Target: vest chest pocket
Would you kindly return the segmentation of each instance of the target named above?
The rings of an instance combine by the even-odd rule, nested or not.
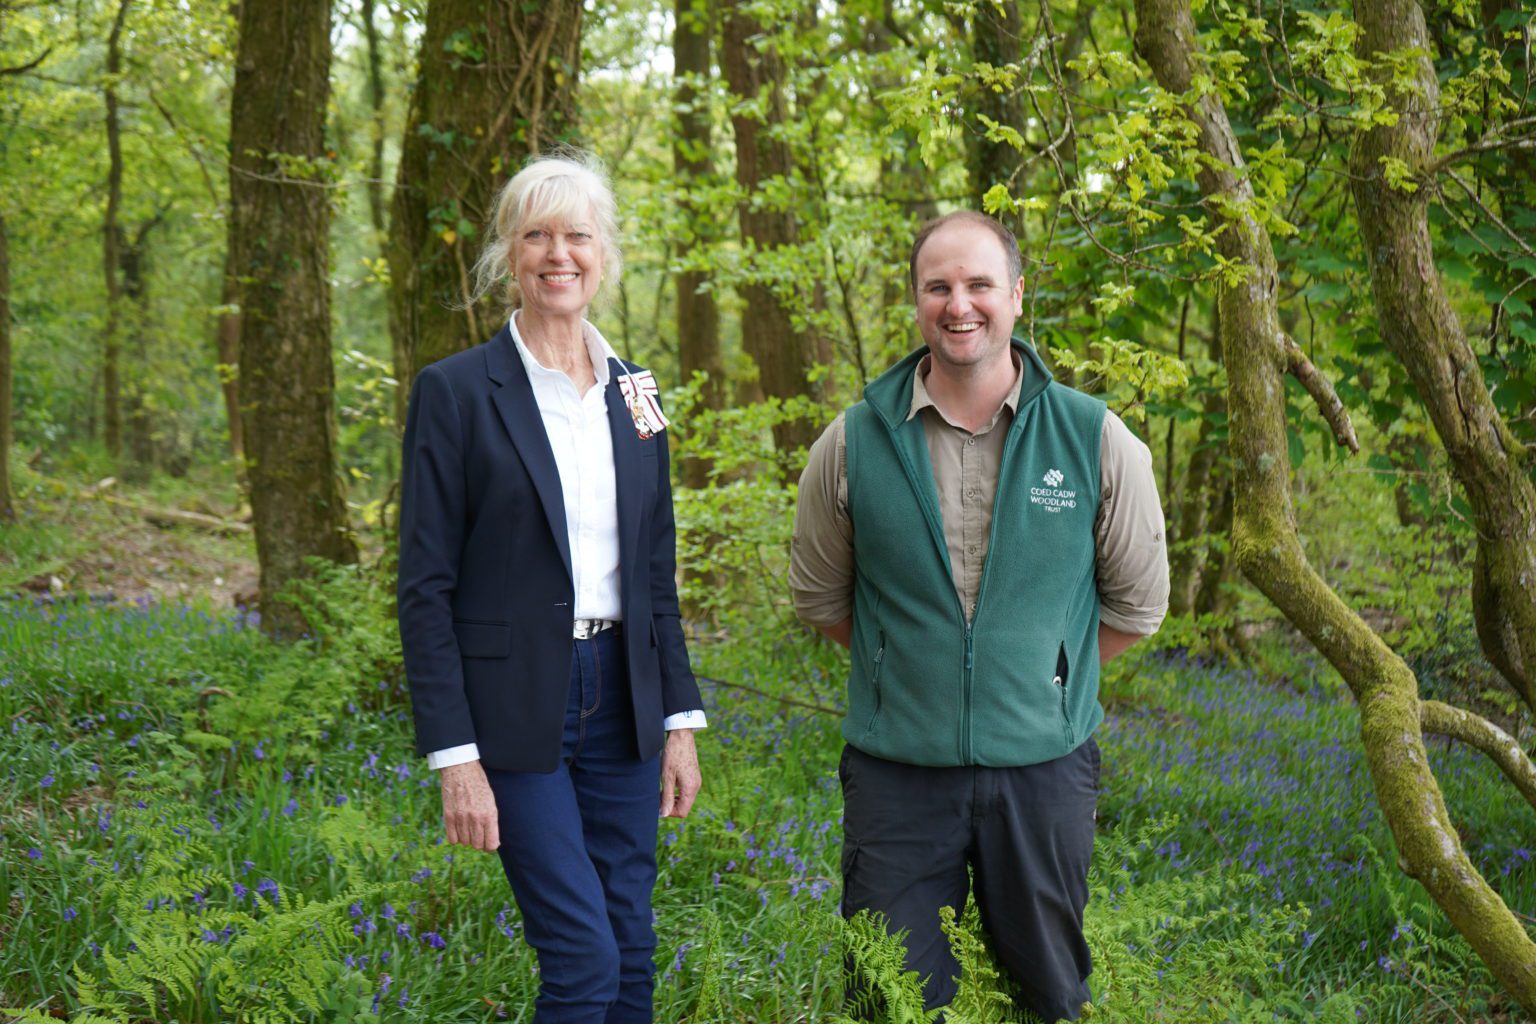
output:
[[[1055,675],[1053,681],[1060,691],[1061,712],[1066,743],[1069,750],[1075,748],[1075,735],[1068,708],[1068,693],[1069,667],[1064,642],[1059,645],[1058,656]]]

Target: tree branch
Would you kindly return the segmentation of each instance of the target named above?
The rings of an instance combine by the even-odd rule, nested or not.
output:
[[[1315,401],[1323,418],[1331,427],[1336,441],[1339,445],[1349,448],[1352,454],[1359,454],[1359,444],[1349,415],[1331,383],[1306,356],[1297,343],[1288,335],[1282,335],[1288,372],[1298,380]]]
[[[786,705],[803,708],[817,712],[838,716],[842,716],[845,712],[841,709],[831,707],[815,703],[782,696],[745,684],[732,682],[716,678],[699,676],[697,681],[719,687],[744,691]]]
[[[48,57],[52,50],[52,47],[48,47],[37,57],[26,64],[18,66],[0,68],[0,76],[19,74],[25,73],[37,67]]]
[[[1424,731],[1446,736],[1479,750],[1489,757],[1532,807],[1536,810],[1536,767],[1516,740],[1497,726],[1472,712],[1440,702],[1427,700],[1420,703],[1420,718]]]

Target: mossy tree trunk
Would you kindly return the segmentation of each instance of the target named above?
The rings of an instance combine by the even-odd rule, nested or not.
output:
[[[801,242],[796,211],[762,194],[766,184],[792,182],[795,169],[790,147],[781,134],[787,119],[783,61],[770,45],[762,46],[764,31],[745,0],[731,0],[725,17],[722,65],[733,99],[732,120],[736,152],[736,177],[743,194],[737,211],[743,244],[751,259],[771,263]],[[819,393],[809,376],[817,346],[810,330],[797,327],[790,309],[769,282],[775,275],[754,270],[754,275],[738,288],[746,305],[742,320],[742,344],[757,366],[762,393],[769,398],[789,399]],[[773,430],[776,448],[783,453],[811,445],[821,426],[806,419],[778,423]]]
[[[707,247],[718,238],[713,212],[699,202],[698,193],[715,184],[711,151],[711,123],[708,86],[711,66],[712,0],[676,0],[674,38],[674,107],[676,114],[673,147],[673,162],[679,193],[679,206],[683,232],[678,241],[686,260],[695,247]],[[676,283],[676,308],[680,370],[685,381],[700,371],[709,376],[700,396],[705,409],[720,410],[725,404],[727,383],[720,339],[718,305],[708,289],[709,272],[691,267],[678,273]],[[711,466],[707,460],[694,458],[684,461],[679,472],[686,486],[699,489],[707,485]]]
[[[305,559],[314,556],[344,563],[357,559],[335,455],[336,433],[329,282],[330,162],[323,142],[329,86],[331,12],[329,0],[265,0],[241,4],[230,139],[230,246],[242,313],[240,387],[251,503],[259,563],[262,623],[269,631],[288,635],[304,626],[295,611],[274,599],[288,582],[305,575]]]
[[[579,79],[582,4],[577,0],[531,4],[513,0],[430,0],[419,52],[419,72],[411,99],[392,202],[388,259],[391,280],[390,319],[397,382],[397,415],[402,424],[412,378],[416,369],[485,340],[501,326],[503,296],[493,295],[466,307],[472,292],[472,273],[499,190],[529,157],[573,136],[577,118],[575,98]]]
[[[1405,367],[1447,452],[1451,472],[1468,499],[1478,537],[1473,580],[1473,608],[1480,644],[1490,661],[1531,708],[1536,711],[1536,488],[1530,480],[1527,452],[1499,414],[1462,325],[1449,302],[1435,263],[1428,219],[1435,145],[1439,128],[1439,89],[1423,12],[1416,0],[1361,0],[1354,5],[1360,28],[1356,52],[1367,61],[1415,47],[1417,55],[1407,59],[1412,82],[1398,85],[1384,71],[1381,83],[1399,116],[1395,124],[1375,126],[1359,138],[1350,157],[1350,185],[1358,216],[1382,337]],[[1401,161],[1413,178],[1400,187],[1387,183],[1388,161]]]
[[[1243,283],[1219,288],[1218,304],[1228,381],[1230,448],[1234,466],[1233,553],[1242,571],[1341,673],[1360,707],[1362,740],[1379,805],[1393,835],[1403,869],[1420,882],[1505,988],[1529,1012],[1536,1011],[1536,948],[1518,920],[1468,860],[1428,762],[1422,736],[1417,682],[1411,670],[1338,596],[1308,564],[1298,536],[1291,502],[1284,402],[1288,358],[1277,308],[1278,279],[1273,248],[1265,228],[1246,213],[1219,234],[1220,255],[1249,268]],[[1247,210],[1255,199],[1242,155],[1220,99],[1210,90],[1192,91],[1193,75],[1210,73],[1195,50],[1196,32],[1188,0],[1136,0],[1136,46],[1163,88],[1185,99],[1185,113],[1198,130],[1198,144],[1205,158],[1198,182],[1216,217],[1219,209]]]

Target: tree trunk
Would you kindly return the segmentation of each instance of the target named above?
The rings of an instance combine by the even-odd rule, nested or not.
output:
[[[1394,125],[1379,125],[1361,135],[1350,157],[1350,186],[1358,214],[1383,339],[1405,366],[1446,450],[1452,474],[1467,496],[1478,537],[1473,583],[1473,611],[1483,652],[1526,703],[1536,710],[1536,550],[1536,487],[1530,480],[1527,454],[1499,413],[1485,384],[1478,358],[1448,300],[1434,261],[1428,218],[1438,120],[1439,89],[1421,8],[1415,0],[1360,0],[1355,5],[1360,31],[1356,49],[1362,58],[1376,60],[1381,53],[1418,49],[1405,67],[1414,76],[1411,88],[1397,86],[1389,75],[1381,82],[1400,117]],[[1386,183],[1384,160],[1402,161],[1414,176],[1413,191]]]
[[[343,563],[357,560],[335,457],[334,370],[332,366],[328,250],[330,202],[326,187],[330,169],[324,141],[330,62],[330,0],[268,0],[241,4],[230,140],[230,246],[234,275],[240,283],[241,326],[240,387],[264,629],[288,635],[304,625],[294,609],[275,600],[285,584],[306,574],[304,559],[315,556]]]
[[[10,472],[10,452],[12,444],[12,363],[10,320],[10,275],[8,237],[3,216],[0,216],[0,521],[9,522],[15,519]]]
[[[106,449],[114,461],[120,457],[122,445],[122,416],[120,386],[121,291],[118,277],[122,231],[119,223],[122,195],[123,160],[121,146],[117,81],[122,65],[121,38],[130,0],[120,0],[108,43],[104,92],[109,166],[107,201],[103,227],[103,265],[106,289],[106,319],[104,331],[103,374],[104,429]]]
[[[1217,420],[1226,416],[1225,396],[1213,386],[1203,395],[1201,407],[1202,414],[1196,443],[1186,467],[1178,530],[1179,544],[1171,560],[1170,614],[1183,615],[1196,610],[1198,596],[1206,589],[1207,575],[1214,575],[1213,588],[1225,570],[1225,559],[1217,557],[1208,540],[1211,536],[1223,536],[1230,523],[1230,504],[1225,522],[1218,525],[1224,493],[1231,487],[1227,474],[1214,472],[1220,455],[1219,443],[1212,439]],[[1208,354],[1213,364],[1219,366],[1221,359],[1220,325],[1218,321],[1210,337]]]
[[[145,244],[150,225],[145,225],[131,241],[125,235],[120,245],[121,297],[127,323],[119,320],[119,326],[130,343],[131,362],[124,377],[121,399],[125,415],[125,436],[127,460],[121,469],[125,478],[139,483],[147,480],[155,460],[154,428],[145,399],[149,357],[147,337],[148,303]]]
[[[1278,282],[1273,248],[1266,229],[1249,214],[1226,222],[1217,242],[1221,256],[1250,269],[1245,282],[1220,288],[1218,304],[1227,373],[1235,502],[1232,552],[1243,572],[1334,665],[1350,687],[1360,708],[1362,740],[1379,805],[1394,837],[1403,869],[1423,885],[1495,976],[1528,1013],[1536,1010],[1536,944],[1467,858],[1428,761],[1422,738],[1417,682],[1411,670],[1328,586],[1308,564],[1296,530],[1290,494],[1284,402],[1287,355],[1277,308]],[[1136,0],[1136,46],[1163,88],[1179,97],[1189,95],[1195,74],[1212,74],[1194,52],[1195,28],[1188,0]],[[1204,162],[1197,179],[1216,219],[1226,210],[1246,210],[1255,199],[1241,152],[1219,97],[1207,89],[1183,109],[1196,128]]]
[[[430,0],[419,55],[419,73],[411,101],[396,180],[388,254],[391,280],[390,319],[397,379],[397,412],[400,423],[416,369],[487,339],[499,327],[505,310],[499,294],[462,309],[472,293],[472,272],[499,190],[529,157],[573,135],[577,114],[575,98],[579,74],[582,4],[577,0],[532,4],[511,0]]]
[[[772,129],[785,123],[786,115],[781,85],[784,75],[783,62],[771,48],[758,49],[753,40],[764,33],[745,0],[730,0],[724,28],[723,70],[736,101],[731,117],[736,145],[736,176],[744,194],[737,210],[742,240],[751,262],[761,265],[760,255],[779,257],[799,243],[798,223],[793,210],[771,206],[760,192],[765,182],[792,180],[794,167],[789,147]],[[746,306],[742,323],[742,346],[757,365],[762,392],[769,398],[788,399],[817,393],[809,378],[816,344],[808,331],[795,327],[791,312],[769,282],[769,274],[760,274],[739,287]],[[785,454],[812,444],[821,426],[803,418],[777,424],[773,431],[776,448]],[[745,106],[762,97],[762,119]]]
[[[384,89],[382,77],[382,56],[378,31],[375,21],[375,0],[362,0],[360,14],[366,40],[370,105],[373,117],[370,123],[371,152],[367,187],[371,222],[375,232],[380,240],[384,239],[387,226],[382,177],[383,173],[384,126]]]
[[[717,232],[709,211],[698,208],[691,192],[713,183],[709,89],[712,22],[711,0],[676,0],[674,46],[676,128],[674,134],[673,155],[684,233],[678,241],[685,253],[692,246],[706,246],[716,240]],[[725,371],[720,344],[718,307],[712,293],[702,290],[710,278],[705,270],[689,269],[677,274],[676,301],[680,370],[685,381],[698,371],[709,375],[700,396],[705,409],[719,410],[725,407]],[[704,459],[687,459],[680,468],[683,483],[692,489],[707,486],[711,465]]]
[[[1019,62],[1022,56],[1023,21],[1017,0],[978,3],[973,14],[970,36],[974,61],[997,67]],[[992,186],[1000,183],[1011,186],[1012,177],[1020,165],[1020,153],[1006,142],[991,142],[983,135],[975,135],[968,150],[968,166],[976,209],[982,209],[982,198]],[[983,86],[977,100],[977,113],[1025,134],[1025,114],[1020,89],[1022,83],[999,92]],[[1009,227],[1022,232],[1023,214],[1007,217]]]
[[[232,253],[227,247],[217,326],[218,369],[226,412],[230,452],[242,490],[246,484],[245,458],[242,421],[239,403],[239,363],[241,324],[239,286],[233,267]]]

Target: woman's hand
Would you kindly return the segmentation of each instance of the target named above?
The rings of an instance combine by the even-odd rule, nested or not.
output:
[[[664,817],[687,818],[701,785],[701,776],[692,729],[674,729],[668,733],[662,756],[661,775],[660,814]]]
[[[440,778],[444,817],[448,842],[490,852],[495,851],[500,846],[497,809],[493,795],[480,760],[445,767],[440,770]]]

